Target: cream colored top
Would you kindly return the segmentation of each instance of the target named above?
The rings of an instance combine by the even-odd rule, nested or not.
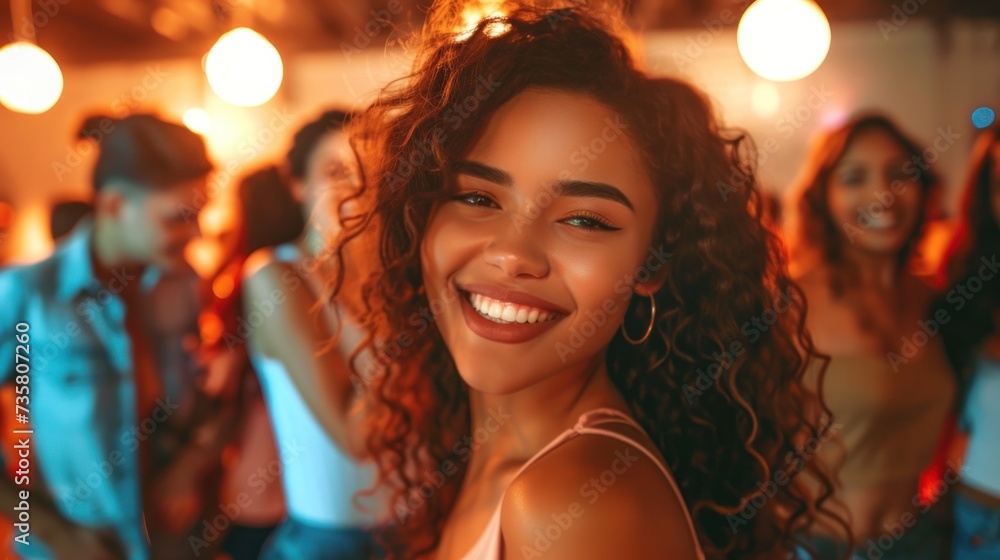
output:
[[[840,467],[839,475],[842,486],[838,494],[850,512],[856,537],[879,534],[885,522],[897,520],[904,511],[913,509],[920,475],[930,462],[947,416],[955,404],[957,388],[955,375],[946,359],[940,337],[934,337],[910,359],[896,352],[906,362],[898,362],[895,369],[889,357],[853,355],[833,355],[824,381],[824,399],[834,415],[832,429],[836,430],[836,438],[819,446],[816,454],[833,468]]]

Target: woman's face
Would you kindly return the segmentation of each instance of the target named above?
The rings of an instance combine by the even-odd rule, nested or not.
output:
[[[848,146],[829,178],[827,201],[834,224],[855,250],[871,255],[888,256],[898,254],[912,234],[920,217],[923,197],[919,176],[920,167],[912,161],[907,151],[886,132],[875,128],[857,135]]]
[[[304,178],[293,181],[293,194],[303,207],[311,226],[326,232],[335,231],[339,226],[339,221],[333,219],[334,212],[343,196],[358,186],[359,181],[356,160],[346,133],[342,131],[334,131],[322,137],[308,158]]]
[[[452,171],[454,192],[432,214],[421,249],[424,280],[432,314],[462,377],[473,388],[491,394],[510,394],[561,372],[578,371],[601,363],[605,348],[621,324],[636,277],[644,281],[635,290],[647,294],[653,287],[649,277],[663,266],[662,246],[650,247],[659,201],[622,118],[590,96],[531,88],[514,97],[491,115],[481,136]],[[643,332],[633,325],[633,338]]]

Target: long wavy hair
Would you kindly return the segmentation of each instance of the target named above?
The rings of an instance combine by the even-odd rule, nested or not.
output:
[[[786,553],[827,509],[823,505],[834,489],[830,478],[816,462],[802,461],[802,445],[825,438],[830,427],[824,406],[800,383],[815,354],[804,324],[805,302],[785,271],[785,256],[776,234],[761,223],[762,201],[751,164],[753,150],[743,135],[720,128],[706,99],[689,85],[672,79],[652,79],[641,71],[610,21],[576,7],[550,11],[522,8],[484,20],[473,30],[457,38],[441,12],[433,13],[412,75],[384,89],[377,101],[353,123],[354,140],[364,162],[364,182],[354,199],[361,212],[345,218],[341,241],[362,240],[377,258],[377,271],[363,286],[360,318],[370,337],[354,355],[370,349],[378,366],[361,373],[367,383],[371,419],[367,442],[385,483],[393,486],[396,518],[392,557],[424,557],[435,549],[465,474],[465,462],[457,459],[453,446],[471,432],[469,393],[434,322],[423,320],[431,306],[422,283],[420,248],[434,206],[448,196],[448,169],[476,140],[488,117],[499,107],[527,88],[549,88],[592,96],[623,117],[661,200],[653,247],[662,244],[670,254],[666,283],[656,294],[655,334],[643,346],[631,346],[617,333],[607,352],[608,373],[669,465],[692,512],[701,543],[711,558],[765,558]],[[781,294],[793,302],[758,339],[749,339],[746,329],[751,319],[772,313]],[[649,306],[633,300],[628,315],[649,321]],[[770,495],[765,487],[780,469],[790,478]],[[337,295],[344,272],[331,281]],[[805,485],[802,474],[821,484]]]
[[[796,197],[791,235],[793,242],[793,257],[803,265],[811,258],[819,259],[833,270],[832,280],[834,293],[840,296],[850,284],[855,274],[845,256],[849,243],[841,224],[830,213],[828,200],[829,184],[836,167],[855,139],[864,133],[875,130],[885,133],[897,143],[908,156],[905,173],[916,178],[922,194],[921,204],[922,210],[917,223],[898,254],[897,264],[901,270],[913,264],[924,235],[926,222],[938,213],[937,200],[940,183],[931,166],[925,162],[922,148],[886,116],[878,114],[863,114],[855,117],[818,137],[815,142],[792,191]]]
[[[974,147],[964,188],[963,211],[958,229],[944,262],[944,275],[952,285],[963,284],[976,275],[982,264],[981,259],[1000,255],[1000,227],[993,209],[991,186],[998,179],[993,173],[999,164],[994,151],[1000,143],[1000,125],[996,125],[980,134]],[[957,372],[964,374],[974,357],[973,353],[986,338],[997,330],[996,313],[1000,306],[1000,290],[987,288],[978,293],[959,310],[950,302],[941,302],[941,307],[952,310],[952,320],[942,326],[946,352]]]

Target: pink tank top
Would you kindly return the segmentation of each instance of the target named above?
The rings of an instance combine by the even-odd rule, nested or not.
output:
[[[581,434],[595,434],[614,438],[631,445],[649,457],[659,468],[680,500],[684,510],[691,536],[695,544],[698,560],[704,560],[704,556],[690,515],[686,507],[678,487],[671,474],[658,458],[643,445],[624,435],[610,430],[594,427],[601,424],[614,423],[626,424],[642,431],[641,427],[631,418],[620,411],[608,408],[601,408],[584,413],[573,428],[567,430],[558,436],[517,470],[515,478],[537,460],[560,445]],[[502,497],[482,536],[462,560],[502,560],[501,512],[503,501]]]

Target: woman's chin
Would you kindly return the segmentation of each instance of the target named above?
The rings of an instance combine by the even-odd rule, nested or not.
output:
[[[479,393],[499,396],[513,394],[529,386],[530,382],[523,379],[513,379],[511,375],[511,368],[500,368],[495,364],[478,364],[459,368],[459,374],[464,382],[473,390]]]
[[[907,235],[904,231],[890,230],[871,230],[854,239],[851,245],[855,250],[871,256],[878,256],[893,257],[897,256],[904,246],[907,240]]]

